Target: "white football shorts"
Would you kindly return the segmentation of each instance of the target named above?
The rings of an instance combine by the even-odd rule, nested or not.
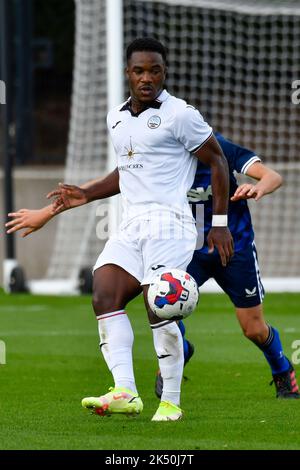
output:
[[[102,266],[109,264],[114,264],[119,266],[133,276],[143,285],[149,284],[157,273],[163,272],[167,269],[174,268],[185,270],[190,262],[196,246],[197,232],[193,219],[177,215],[168,214],[163,217],[153,217],[149,220],[136,219],[127,225],[123,223],[120,227],[118,233],[109,238],[94,267],[93,272]]]

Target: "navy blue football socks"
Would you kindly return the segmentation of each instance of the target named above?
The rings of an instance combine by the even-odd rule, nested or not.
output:
[[[273,326],[268,325],[269,329],[269,334],[267,340],[262,344],[255,343],[262,351],[265,357],[271,368],[272,374],[273,375],[279,374],[287,371],[290,367],[290,363],[286,356],[283,354],[283,350],[280,338],[279,333]],[[187,357],[189,352],[189,347],[188,342],[185,338],[185,327],[183,322],[179,320],[178,325],[181,332],[183,340],[184,355],[185,361]]]
[[[283,353],[283,350],[280,338],[279,333],[273,326],[268,325],[269,329],[269,334],[267,339],[264,344],[259,344],[255,343],[262,351],[265,357],[271,368],[272,375],[279,374],[287,371],[290,367],[290,362]],[[185,327],[183,322],[179,320],[178,325],[181,332],[183,340],[184,356],[185,360],[187,358],[189,351],[189,346],[187,341],[185,338]]]
[[[187,358],[189,353],[189,347],[188,342],[185,338],[185,327],[183,321],[179,321],[178,324],[178,326],[182,335],[183,341],[184,356],[185,362]]]
[[[263,344],[259,345],[256,343],[263,353],[270,366],[272,371],[272,375],[279,374],[285,372],[289,370],[290,364],[289,360],[284,356],[283,351],[282,345],[280,340],[279,333],[274,327],[269,325],[269,335],[267,339]]]

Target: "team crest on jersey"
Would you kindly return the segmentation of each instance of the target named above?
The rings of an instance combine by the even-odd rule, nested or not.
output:
[[[161,119],[158,115],[154,115],[150,117],[147,124],[150,129],[155,129],[159,127],[161,123]]]

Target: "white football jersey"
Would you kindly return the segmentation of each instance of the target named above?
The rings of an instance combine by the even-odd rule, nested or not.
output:
[[[145,110],[137,114],[133,114],[130,109],[130,99],[108,113],[107,122],[109,131],[117,157],[117,166],[119,171],[120,187],[123,205],[123,219],[129,220],[133,217],[148,214],[153,211],[164,210],[179,212],[191,218],[191,213],[187,199],[187,193],[194,180],[197,164],[197,158],[191,154],[199,149],[209,138],[212,134],[212,129],[203,119],[199,111],[182,100],[171,95],[165,89],[154,102]]]

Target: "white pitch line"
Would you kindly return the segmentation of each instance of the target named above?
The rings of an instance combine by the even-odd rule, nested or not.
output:
[[[24,337],[29,336],[35,337],[46,336],[97,336],[97,334],[89,331],[90,332],[84,331],[68,331],[62,330],[64,331],[37,331],[33,332],[19,331],[0,331],[1,337],[3,338],[7,336],[16,337],[20,336]]]
[[[0,312],[16,312],[19,310],[23,312],[38,312],[47,310],[49,307],[45,305],[39,305],[25,306],[19,305],[21,306],[17,306],[13,305],[15,306],[0,306]]]

